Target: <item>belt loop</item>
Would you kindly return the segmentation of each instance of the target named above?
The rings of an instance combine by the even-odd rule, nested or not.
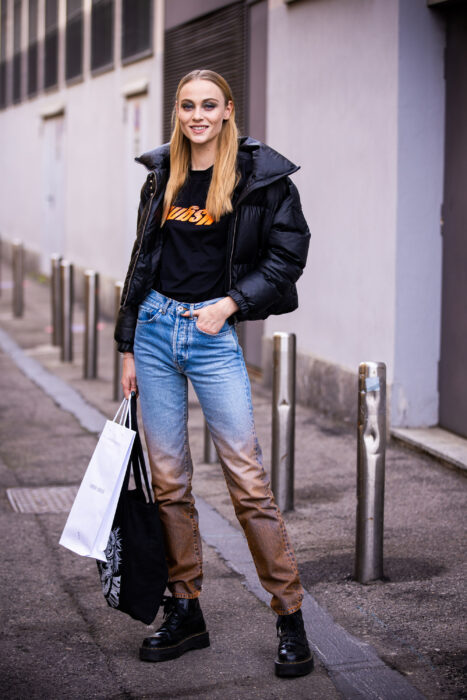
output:
[[[194,303],[191,303],[190,306],[190,319],[193,319],[194,318],[193,314],[194,308]]]

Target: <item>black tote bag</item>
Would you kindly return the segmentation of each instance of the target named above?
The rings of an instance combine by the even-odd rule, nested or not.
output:
[[[168,573],[164,551],[162,527],[160,521],[157,502],[153,502],[136,418],[136,397],[132,394],[131,405],[132,429],[136,431],[132,452],[123,484],[107,547],[105,551],[107,562],[97,561],[103,592],[109,606],[119,610],[146,624],[151,624],[157,615],[167,583]],[[128,490],[131,470],[133,470],[135,489]]]

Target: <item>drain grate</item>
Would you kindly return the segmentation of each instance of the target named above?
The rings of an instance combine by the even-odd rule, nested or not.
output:
[[[69,512],[74,500],[79,487],[77,486],[54,486],[50,487],[28,488],[10,488],[6,490],[7,496],[12,507],[15,512],[40,514],[45,513],[56,513]]]

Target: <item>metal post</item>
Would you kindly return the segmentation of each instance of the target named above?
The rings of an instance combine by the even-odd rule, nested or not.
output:
[[[98,333],[97,328],[99,312],[99,274],[92,270],[86,270],[84,274],[85,282],[85,322],[84,345],[84,353],[83,376],[86,379],[97,378],[98,352]]]
[[[61,294],[60,277],[60,264],[62,257],[58,254],[53,254],[51,257],[51,276],[50,280],[51,284],[51,307],[52,329],[52,346],[61,346],[62,344]]]
[[[123,398],[123,390],[121,385],[122,367],[122,354],[118,351],[116,343],[114,349],[113,382],[113,400],[116,401],[121,402]],[[116,282],[115,285],[114,297],[115,319],[117,319],[120,307],[120,303],[123,287],[123,282]]]
[[[361,584],[383,578],[384,489],[385,479],[386,419],[386,367],[384,363],[376,362],[364,362],[359,365],[358,437],[357,476],[357,514],[355,577]]]
[[[206,421],[204,421],[204,463],[214,463],[218,461],[218,457],[208,426]]]
[[[295,384],[296,362],[296,335],[282,332],[273,334],[273,384],[271,485],[277,503],[281,511],[293,510],[294,504],[294,454],[295,432]]]
[[[24,309],[24,298],[23,294],[24,274],[24,251],[22,241],[15,240],[12,244],[12,249],[13,257],[12,261],[13,273],[13,298],[12,296],[13,314],[14,317],[22,317]]]
[[[67,362],[73,362],[73,344],[72,327],[73,305],[74,300],[73,287],[73,265],[65,260],[60,261],[60,287],[61,309],[62,340],[61,349],[61,360]]]

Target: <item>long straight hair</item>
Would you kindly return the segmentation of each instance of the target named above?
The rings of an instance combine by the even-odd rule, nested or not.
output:
[[[236,166],[238,147],[238,131],[235,121],[235,108],[230,87],[225,79],[217,72],[207,70],[194,70],[183,77],[178,84],[175,104],[177,106],[181,89],[192,80],[207,80],[218,86],[224,95],[225,105],[231,100],[233,107],[229,118],[223,122],[217,143],[217,149],[210,186],[207,194],[206,207],[209,214],[215,221],[219,221],[222,215],[232,211],[232,195],[238,180]],[[187,177],[190,164],[191,148],[189,139],[183,134],[177,114],[175,105],[171,117],[173,128],[170,143],[170,174],[165,193],[163,215],[161,225],[165,223],[170,209]]]

